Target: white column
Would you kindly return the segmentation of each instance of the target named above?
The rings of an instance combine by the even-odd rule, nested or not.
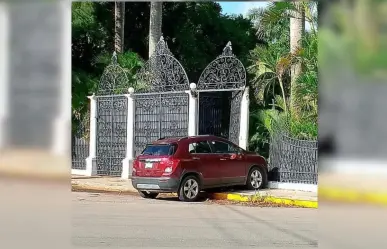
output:
[[[6,128],[6,124],[8,117],[8,98],[10,93],[8,92],[9,84],[9,75],[8,77],[9,69],[9,59],[8,55],[9,47],[9,17],[8,12],[7,3],[3,2],[0,2],[0,64],[0,150],[6,146],[6,136],[7,132]]]
[[[71,143],[71,95],[71,33],[71,2],[63,1],[60,3],[63,7],[62,28],[62,47],[60,55],[62,60],[61,69],[60,85],[59,108],[60,108],[57,116],[54,121],[54,129],[52,145],[52,152],[57,155],[68,157],[70,151]]]
[[[249,89],[250,88],[246,87],[243,93],[241,102],[240,119],[240,123],[239,142],[239,146],[244,149],[247,149],[248,145],[249,127]]]
[[[122,164],[122,171],[121,178],[125,179],[129,179],[131,175],[132,167],[131,163],[134,159],[134,137],[135,107],[134,94],[133,96],[134,89],[129,89],[129,93],[130,94],[126,95],[128,99],[127,107],[128,105],[127,116],[127,136],[126,157],[123,159]]]
[[[196,83],[194,86],[193,84],[195,83],[191,83],[191,91],[188,91],[189,97],[189,117],[188,132],[188,136],[196,136],[198,133],[197,129],[198,105],[198,98],[195,92],[196,88]]]
[[[85,175],[89,176],[96,175],[97,173],[96,157],[97,147],[97,116],[97,99],[95,95],[93,94],[93,95],[88,97],[90,100],[90,125],[89,152],[89,156],[86,160],[86,173]]]

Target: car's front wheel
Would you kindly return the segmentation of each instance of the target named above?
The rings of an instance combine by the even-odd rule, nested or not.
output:
[[[141,197],[148,199],[155,199],[158,195],[158,193],[151,192],[147,191],[138,191]]]
[[[188,176],[183,179],[183,180],[180,186],[178,193],[179,200],[187,202],[194,202],[198,200],[201,189],[200,187],[200,183],[197,177],[193,176]]]
[[[253,167],[250,171],[248,176],[247,183],[247,188],[250,190],[256,190],[264,188],[267,182],[267,177],[264,171],[259,167]]]

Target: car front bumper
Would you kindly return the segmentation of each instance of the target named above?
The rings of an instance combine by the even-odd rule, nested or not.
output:
[[[177,191],[179,187],[179,180],[174,178],[166,177],[157,177],[159,178],[151,177],[132,177],[132,184],[134,188],[140,191],[159,192],[177,192]]]

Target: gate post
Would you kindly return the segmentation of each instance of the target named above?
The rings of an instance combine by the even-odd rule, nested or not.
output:
[[[191,83],[190,86],[191,91],[188,91],[189,97],[189,117],[188,132],[188,136],[196,136],[198,132],[197,133],[198,121],[197,119],[198,115],[198,99],[196,89],[196,85],[195,83]]]
[[[239,146],[244,149],[247,149],[248,145],[249,127],[249,102],[250,104],[249,97],[249,87],[245,87],[242,97],[241,101],[240,112],[240,119]]]
[[[86,158],[86,175],[88,176],[92,176],[97,174],[96,156],[97,146],[97,105],[96,103],[97,99],[94,93],[92,96],[87,96],[90,100],[90,116],[89,147],[89,157]]]
[[[134,157],[134,138],[135,110],[134,92],[134,88],[129,88],[128,90],[129,94],[125,95],[128,99],[127,108],[128,106],[127,113],[127,128],[126,149],[126,155],[124,159],[122,161],[122,171],[121,178],[125,179],[129,179],[131,175],[132,171],[132,164]]]

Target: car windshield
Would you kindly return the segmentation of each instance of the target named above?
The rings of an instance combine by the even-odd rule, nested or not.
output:
[[[172,145],[168,144],[169,145],[147,145],[146,147],[141,154],[142,155],[147,155],[164,156],[173,155],[176,149],[176,145]]]

